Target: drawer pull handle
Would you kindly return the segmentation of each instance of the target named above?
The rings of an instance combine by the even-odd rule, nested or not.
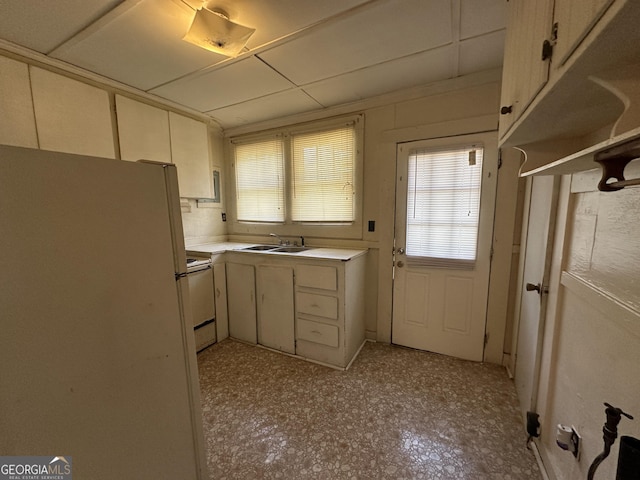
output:
[[[319,306],[319,305],[315,303],[310,305],[310,306],[314,308],[318,308]]]
[[[321,335],[321,332],[316,330],[312,330],[311,333],[318,335]]]

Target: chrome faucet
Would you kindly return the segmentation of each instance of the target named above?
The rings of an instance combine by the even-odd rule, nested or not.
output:
[[[270,236],[278,238],[279,242],[279,245],[289,245],[290,242],[288,240],[284,240],[278,235],[274,233],[270,233],[269,236]]]

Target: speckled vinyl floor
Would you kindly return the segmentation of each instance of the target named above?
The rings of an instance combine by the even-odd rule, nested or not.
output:
[[[205,437],[210,479],[426,479],[521,480],[541,478],[533,454],[525,448],[525,432],[520,422],[515,391],[504,369],[499,366],[462,361],[439,355],[386,345],[367,343],[350,369],[342,372],[226,339],[198,354],[202,395]]]

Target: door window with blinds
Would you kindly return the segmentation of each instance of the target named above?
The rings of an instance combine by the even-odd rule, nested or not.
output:
[[[308,131],[282,131],[274,138],[252,140],[234,139],[235,160],[237,221],[242,222],[293,223],[351,225],[356,219],[356,178],[358,150],[358,130],[356,126],[357,120],[326,128]]]
[[[483,149],[480,144],[434,150],[416,150],[410,153],[408,159],[407,190],[406,249],[407,260],[412,263],[427,266],[450,268],[473,269],[476,261],[482,172]]]

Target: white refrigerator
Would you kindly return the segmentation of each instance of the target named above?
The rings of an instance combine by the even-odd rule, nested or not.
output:
[[[176,171],[173,165],[120,161],[0,145],[0,456],[43,455],[72,457],[74,479],[207,479],[196,356],[186,276],[186,263]]]

